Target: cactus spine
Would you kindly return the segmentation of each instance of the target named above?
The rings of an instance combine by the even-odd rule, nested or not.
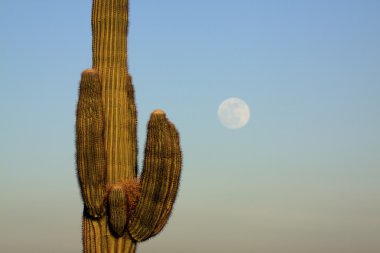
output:
[[[165,225],[171,212],[178,188],[182,159],[178,133],[174,125],[167,118],[163,111],[157,110],[152,113],[149,121],[143,169],[140,179],[137,178],[137,137],[136,133],[137,117],[132,80],[128,72],[127,61],[128,0],[93,0],[92,12],[93,54],[93,67],[82,72],[77,110],[76,130],[77,166],[78,177],[84,204],[83,221],[83,253],[102,253],[109,252],[132,253],[136,251],[136,243],[147,239],[159,233]]]

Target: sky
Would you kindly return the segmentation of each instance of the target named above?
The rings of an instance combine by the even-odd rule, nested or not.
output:
[[[380,27],[380,1],[362,0],[288,0],[252,0],[134,1],[130,3],[130,21],[128,39],[128,62],[136,93],[139,145],[141,151],[145,143],[146,123],[151,112],[158,108],[165,110],[180,132],[184,161],[180,189],[173,213],[165,229],[157,236],[138,246],[138,253],[190,252],[285,253],[377,253],[380,247]],[[81,215],[83,206],[77,181],[75,163],[75,113],[80,75],[83,70],[91,66],[91,1],[57,0],[0,0],[0,88],[0,252],[16,253],[31,252],[81,252]],[[250,107],[250,120],[244,128],[232,130],[222,126],[216,116],[219,103],[230,97],[242,98]]]

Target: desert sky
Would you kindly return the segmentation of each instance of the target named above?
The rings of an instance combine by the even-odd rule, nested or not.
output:
[[[151,111],[162,108],[179,129],[184,156],[183,172],[177,201],[168,224],[159,235],[138,246],[138,252],[145,253],[359,253],[379,253],[380,244],[380,1],[364,0],[289,0],[243,0],[227,1],[221,0],[161,1],[131,0],[130,5],[130,19],[128,41],[128,61],[135,88],[138,113],[139,159],[141,165],[146,131],[146,123]],[[35,252],[44,253],[81,252],[81,223],[82,203],[75,170],[75,113],[81,71],[91,66],[91,1],[0,0],[0,86],[0,252],[13,253]],[[228,97],[240,97],[250,106],[250,122],[241,129],[227,129],[220,124],[216,114],[219,104]]]

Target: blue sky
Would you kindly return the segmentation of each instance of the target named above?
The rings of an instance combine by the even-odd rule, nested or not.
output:
[[[172,217],[163,233],[141,246],[140,252],[196,252],[319,253],[376,253],[380,247],[378,239],[380,235],[380,133],[380,1],[260,1],[246,0],[226,1],[204,0],[183,1],[164,0],[160,1],[130,1],[130,26],[128,38],[128,63],[134,81],[139,120],[139,143],[141,151],[145,140],[145,128],[150,112],[157,108],[164,109],[180,131],[184,156],[184,168],[179,196]],[[0,85],[0,153],[0,252],[81,252],[80,224],[82,207],[75,173],[74,124],[80,72],[91,66],[91,1],[17,1],[1,0],[0,17],[1,30]],[[251,119],[247,126],[239,130],[230,130],[223,127],[217,119],[217,107],[227,97],[241,97],[251,107]]]

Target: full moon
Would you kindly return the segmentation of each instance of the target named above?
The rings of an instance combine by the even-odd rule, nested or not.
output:
[[[217,112],[220,122],[227,128],[233,129],[237,129],[243,127],[248,123],[250,116],[250,111],[248,106],[243,100],[238,98],[233,97],[225,100],[220,104]]]

